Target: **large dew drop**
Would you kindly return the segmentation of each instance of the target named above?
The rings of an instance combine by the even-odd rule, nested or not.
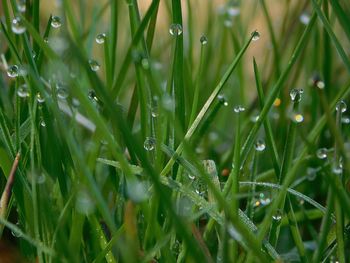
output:
[[[154,150],[156,142],[154,138],[150,137],[147,137],[144,142],[144,148],[146,151],[150,151]]]
[[[292,89],[290,92],[290,96],[292,101],[295,102],[300,102],[302,97],[303,91],[304,93],[303,89]]]
[[[336,104],[336,111],[341,112],[339,113],[343,113],[347,110],[347,106],[346,103],[342,100],[340,101]]]
[[[62,24],[60,17],[56,16],[52,16],[51,25],[53,28],[59,28]]]
[[[92,59],[91,59],[88,61],[90,66],[91,70],[96,72],[97,71],[100,69],[100,64],[96,61]]]
[[[262,140],[257,140],[254,146],[256,151],[261,152],[265,150],[266,146],[265,142]]]
[[[37,93],[36,98],[37,102],[40,104],[44,103],[45,102],[45,98],[39,93]]]
[[[171,24],[169,29],[169,33],[173,36],[178,36],[182,34],[183,30],[181,25],[179,24]]]
[[[96,43],[98,44],[102,44],[104,43],[106,39],[106,34],[104,33],[100,33],[102,34],[98,34],[95,39]]]
[[[30,96],[30,92],[28,87],[27,84],[25,84],[21,85],[20,87],[18,87],[17,91],[17,95],[21,98],[26,98]]]
[[[19,73],[19,67],[17,65],[13,65],[11,66],[7,69],[7,73],[8,77],[13,78],[14,78],[18,77]]]
[[[259,40],[260,38],[260,33],[257,31],[253,31],[255,32],[252,32],[251,36],[252,34],[252,40],[255,41]]]
[[[304,120],[304,116],[302,114],[296,113],[298,114],[294,114],[293,117],[293,121],[297,123],[302,123]]]
[[[204,35],[202,35],[200,39],[200,43],[203,45],[207,45],[208,41],[207,37]]]
[[[12,21],[11,28],[13,32],[13,33],[18,34],[23,34],[26,30],[26,28],[23,21],[20,17],[15,17]]]
[[[328,158],[327,157],[328,149],[324,148],[321,148],[317,150],[316,153],[317,158],[322,159]]]

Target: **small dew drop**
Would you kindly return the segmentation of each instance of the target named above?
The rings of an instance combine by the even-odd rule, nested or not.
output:
[[[26,1],[24,0],[21,0],[17,1],[17,8],[19,12],[24,13],[26,10]]]
[[[303,89],[292,89],[290,92],[290,97],[293,102],[300,102],[302,97],[303,91],[304,93]]]
[[[294,122],[298,123],[302,123],[304,120],[304,116],[303,115],[298,113],[299,114],[294,114],[293,117]]]
[[[224,26],[228,28],[232,27],[233,26],[233,22],[229,19],[225,19],[224,22]]]
[[[178,36],[182,34],[183,30],[181,25],[179,24],[171,24],[169,29],[169,33],[173,36]]]
[[[37,93],[36,98],[37,102],[40,104],[44,103],[45,102],[45,98],[39,93]]]
[[[240,113],[245,111],[245,108],[243,106],[239,105],[238,105],[234,107],[234,112],[236,113]]]
[[[91,90],[88,92],[88,95],[89,99],[94,101],[98,101],[98,99],[96,95],[95,91]]]
[[[350,118],[348,117],[342,117],[341,122],[344,124],[350,124]]]
[[[203,34],[200,38],[200,41],[201,45],[207,45],[208,41],[207,37],[204,35]]]
[[[317,150],[316,153],[317,158],[322,159],[328,158],[327,157],[328,149],[324,148],[321,148]]]
[[[11,233],[14,237],[18,238],[22,236],[22,235],[19,231],[15,230],[12,230]],[[18,221],[16,224],[17,229],[18,228],[20,228],[20,224]]]
[[[307,179],[310,181],[312,181],[316,179],[318,170],[317,168],[308,167],[306,173],[307,171]]]
[[[63,100],[68,98],[68,91],[65,86],[65,85],[61,83],[57,83],[56,85],[57,93],[57,97]]]
[[[307,12],[303,12],[300,16],[299,19],[302,24],[307,25],[309,24],[310,20],[310,16]]]
[[[46,127],[46,124],[43,118],[40,118],[40,119],[39,123],[41,127]]]
[[[146,151],[150,151],[154,150],[156,142],[154,138],[150,137],[147,137],[144,142],[144,148]]]
[[[276,213],[276,214],[273,215],[272,218],[275,222],[280,222],[282,218],[283,214],[282,210],[278,209]]]
[[[259,198],[259,200],[260,204],[264,206],[270,204],[271,200],[269,196],[263,193],[260,193]]]
[[[102,44],[104,43],[106,39],[106,34],[104,33],[100,33],[102,34],[98,34],[95,39],[96,43],[98,44]]]
[[[256,151],[261,152],[265,150],[266,146],[265,142],[262,140],[257,140],[254,146]]]
[[[7,73],[8,77],[13,78],[14,78],[18,77],[19,73],[19,67],[17,65],[13,65],[11,66],[7,69]]]
[[[217,97],[220,103],[225,106],[228,106],[228,103],[224,95],[220,94],[219,93],[218,97]]]
[[[98,62],[92,59],[91,59],[88,61],[90,66],[91,70],[96,72],[97,71],[100,69],[100,66]]]
[[[190,180],[194,180],[195,179],[195,175],[194,175],[190,173],[188,173],[188,176]]]
[[[229,8],[228,6],[227,12],[228,16],[233,17],[235,17],[239,15],[240,13],[240,8],[236,6],[230,6]]]
[[[53,28],[58,28],[62,25],[60,17],[56,16],[52,16],[51,25]]]
[[[260,38],[260,33],[257,31],[253,31],[255,32],[252,32],[251,36],[252,34],[252,40],[255,41],[259,40]]]
[[[342,100],[340,101],[336,104],[336,111],[341,112],[339,113],[343,113],[347,110],[347,106],[346,103]]]
[[[17,91],[17,95],[21,98],[26,98],[30,96],[29,88],[28,88],[27,84],[22,84],[22,85],[18,87]]]
[[[23,34],[26,30],[26,28],[23,21],[20,17],[15,17],[12,21],[11,30],[12,28],[13,33],[18,34]]]

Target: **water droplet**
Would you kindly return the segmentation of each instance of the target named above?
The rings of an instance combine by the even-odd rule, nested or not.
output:
[[[153,118],[157,118],[159,115],[158,111],[159,111],[158,107],[157,106],[153,106],[152,108],[151,106],[151,115]]]
[[[12,21],[11,30],[12,28],[13,33],[18,34],[23,34],[26,30],[25,24],[24,24],[23,20],[19,17],[15,17]]]
[[[12,229],[11,233],[14,237],[18,238],[22,236],[22,235],[19,231],[13,230]],[[20,229],[20,224],[18,221],[16,224],[16,227]]]
[[[169,33],[173,36],[178,36],[182,34],[183,30],[181,25],[179,24],[171,24],[169,29]]]
[[[310,16],[307,12],[303,12],[300,16],[299,19],[301,23],[305,25],[309,24],[310,20]]]
[[[244,112],[245,110],[245,108],[243,106],[239,105],[238,105],[234,107],[234,112],[237,113]]]
[[[341,122],[344,124],[350,124],[350,118],[348,117],[342,117]]]
[[[104,43],[106,39],[106,34],[104,33],[100,33],[102,34],[98,34],[95,39],[96,43],[98,44],[102,44]]]
[[[51,25],[53,28],[58,28],[62,25],[60,17],[56,16],[52,16]]]
[[[316,179],[317,173],[319,169],[310,167],[308,167],[306,173],[307,171],[307,179],[310,181],[312,181]]]
[[[274,106],[277,107],[279,107],[281,104],[281,99],[280,98],[276,98],[274,102]]]
[[[20,86],[19,86],[17,90],[17,95],[21,98],[25,98],[30,96],[30,91],[27,85],[28,84],[24,84]]]
[[[316,153],[317,158],[322,159],[328,158],[327,157],[328,149],[324,148],[321,148],[317,150]]]
[[[276,222],[280,222],[283,216],[283,211],[279,209],[278,209],[274,215],[273,214],[272,219]]]
[[[14,78],[18,77],[19,73],[19,67],[17,65],[13,65],[11,66],[7,69],[7,73],[8,77],[13,78]]]
[[[265,150],[266,146],[264,141],[262,140],[257,140],[254,146],[255,146],[255,150],[259,152],[261,152]]]
[[[144,149],[147,151],[152,151],[155,147],[156,142],[154,138],[150,137],[147,137],[144,142]]]
[[[46,124],[43,118],[40,118],[40,119],[39,123],[41,127],[46,127]]]
[[[304,118],[302,114],[296,113],[298,114],[294,114],[293,117],[293,121],[297,123],[300,123],[304,121]]]
[[[219,93],[218,97],[217,97],[220,103],[225,106],[228,106],[228,103],[224,95],[220,94]]]
[[[26,10],[26,1],[24,0],[18,0],[17,3],[17,8],[19,12],[24,13]]]
[[[33,49],[32,51],[32,58],[35,59],[37,55],[35,51]]]
[[[188,173],[188,177],[190,180],[194,180],[195,179],[195,175],[194,175],[190,173]]]
[[[91,59],[88,61],[90,66],[91,70],[96,72],[97,71],[100,69],[100,66],[98,62],[92,59]]]
[[[259,195],[259,200],[260,204],[264,206],[270,204],[271,200],[269,196],[267,194],[261,193]]]
[[[98,99],[96,95],[95,91],[91,90],[88,92],[88,96],[90,100],[98,101]]]
[[[224,26],[228,28],[232,27],[233,26],[233,22],[229,19],[225,19],[224,22]]]
[[[168,111],[173,111],[175,107],[175,102],[173,98],[168,94],[164,94],[162,97],[162,102],[161,100],[163,108]]]
[[[49,41],[48,37],[46,37],[42,40],[46,43],[50,42]]]
[[[57,93],[57,97],[64,100],[65,99],[67,99],[69,94],[68,95],[68,91],[65,84],[61,83],[57,83],[56,85]]]
[[[134,179],[132,180],[127,182],[127,191],[129,198],[133,201],[137,203],[147,200],[148,196],[147,188],[145,184],[142,182]]]
[[[346,103],[342,100],[340,101],[336,104],[336,111],[340,111],[340,113],[344,113],[347,109],[347,107]]]
[[[207,45],[208,41],[207,37],[204,35],[203,34],[200,38],[200,43],[203,45]]]
[[[252,31],[251,37],[252,35],[252,40],[255,41],[259,40],[260,38],[260,33],[258,31],[254,31],[253,33]]]
[[[45,98],[39,93],[37,93],[36,98],[37,102],[40,103],[40,104],[45,102]]]
[[[76,203],[76,208],[79,213],[87,215],[91,214],[95,209],[95,205],[94,201],[89,194],[90,193],[86,190],[79,190],[78,194],[77,192]]]
[[[290,92],[290,97],[293,102],[300,102],[302,97],[303,91],[304,93],[303,89],[292,89]]]
[[[342,173],[343,169],[343,167],[342,160],[339,160],[335,162],[332,165],[332,170],[335,174],[339,174],[338,175]]]
[[[236,6],[229,6],[227,10],[227,12],[228,16],[233,17],[235,17],[239,15],[240,13],[240,8]]]

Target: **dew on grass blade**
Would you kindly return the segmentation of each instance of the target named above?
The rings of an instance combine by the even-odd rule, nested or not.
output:
[[[104,43],[106,39],[106,34],[104,33],[100,33],[102,34],[98,34],[95,39],[96,43],[98,44],[102,44]]]
[[[150,137],[147,137],[144,142],[144,148],[146,151],[150,151],[154,150],[156,142],[154,138]]]
[[[302,97],[303,91],[304,93],[303,89],[292,89],[289,94],[292,101],[295,102],[300,102]]]
[[[145,58],[142,58],[141,60],[141,64],[144,69],[147,70],[151,67],[150,66],[149,59]]]
[[[253,31],[255,32],[252,32],[251,36],[252,34],[252,40],[255,41],[259,40],[260,38],[260,33],[257,31]]]
[[[280,209],[278,209],[274,215],[273,214],[272,219],[276,222],[280,222],[282,218],[283,214],[282,210]]]
[[[7,69],[7,73],[8,77],[13,78],[14,78],[18,77],[19,73],[19,67],[17,65],[13,65],[11,66]]]
[[[169,29],[169,33],[173,36],[178,36],[182,34],[183,30],[181,25],[179,24],[171,24]]]
[[[302,114],[296,113],[297,114],[293,114],[293,121],[297,123],[302,123],[304,120],[304,116]]]
[[[76,198],[76,202],[75,205],[78,212],[85,215],[88,215],[94,212],[95,208],[95,203],[91,196],[90,196],[88,191],[84,189],[80,189],[77,194]]]
[[[259,200],[260,204],[264,206],[270,204],[271,200],[268,194],[260,193],[259,196]]]
[[[57,16],[52,16],[51,25],[53,28],[58,28],[62,25],[61,18]]]
[[[224,95],[220,94],[219,93],[218,97],[217,97],[220,103],[225,106],[228,106],[228,103]]]
[[[22,85],[18,87],[17,91],[17,95],[21,98],[26,98],[30,96],[30,91],[27,85],[28,84],[22,84]]]
[[[94,90],[90,90],[88,93],[88,95],[89,99],[94,101],[98,101],[98,99]]]
[[[133,202],[138,203],[145,201],[148,197],[147,187],[146,187],[145,183],[135,179],[131,179],[133,180],[127,182],[127,190],[128,196]]]
[[[233,110],[234,110],[235,113],[240,113],[245,111],[245,108],[243,107],[244,106],[239,105],[235,106]]]
[[[316,179],[317,175],[317,173],[319,170],[318,168],[308,167],[306,173],[307,171],[307,179],[310,181],[312,181]]]
[[[240,13],[240,8],[238,6],[234,5],[230,5],[227,9],[227,15],[231,17],[235,17],[239,15]]]
[[[22,234],[20,231],[16,231],[14,228],[11,232],[11,233],[14,237],[19,238],[23,235]],[[19,230],[20,228],[20,223],[18,222],[17,221],[16,226]]]
[[[46,127],[46,124],[43,118],[41,116],[39,123],[41,127]]]
[[[302,24],[307,25],[309,24],[310,20],[310,16],[307,12],[303,12],[300,16],[299,19]]]
[[[317,150],[316,153],[317,158],[322,159],[328,158],[327,157],[328,149],[324,148],[321,148]]]
[[[24,13],[26,10],[26,1],[24,0],[18,0],[17,3],[17,8],[19,12]]]
[[[96,72],[97,71],[100,69],[100,65],[96,60],[90,59],[88,62],[90,66],[91,70]]]
[[[341,112],[339,113],[343,113],[347,110],[347,106],[346,103],[342,100],[340,101],[336,104],[336,111]]]
[[[40,102],[40,104],[45,102],[45,98],[41,95],[42,94],[38,92],[36,96],[36,99],[39,104]]]
[[[263,140],[259,139],[260,140],[257,140],[254,146],[256,151],[261,152],[265,150],[266,146],[265,142]]]
[[[207,45],[208,41],[207,37],[204,35],[203,34],[200,38],[200,43],[203,45]]]
[[[58,83],[56,84],[57,92],[57,97],[63,100],[68,98],[68,91],[64,84],[60,83]]]
[[[348,117],[342,117],[341,119],[341,123],[346,124],[350,124],[350,118]]]
[[[24,24],[23,20],[19,17],[15,17],[12,21],[11,28],[13,32],[13,33],[18,34],[23,34],[26,30],[25,24]]]

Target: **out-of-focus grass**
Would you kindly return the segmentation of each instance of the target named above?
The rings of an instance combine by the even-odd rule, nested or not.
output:
[[[5,189],[0,208],[1,238],[17,247],[18,254],[31,262],[335,262],[349,262],[350,201],[349,192],[349,119],[346,105],[349,93],[349,3],[334,1],[210,1],[76,1],[11,1],[1,0],[0,56],[0,190]],[[16,155],[21,156],[18,167],[13,165]],[[4,261],[8,254],[0,254],[0,261]]]

